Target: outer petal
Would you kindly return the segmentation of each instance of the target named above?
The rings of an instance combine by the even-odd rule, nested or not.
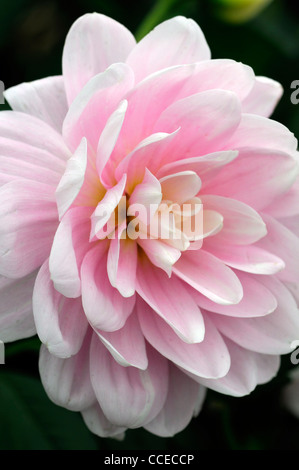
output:
[[[96,13],[83,15],[73,24],[67,36],[63,54],[63,72],[69,105],[83,87],[91,78],[104,70],[113,63],[125,61],[129,53],[134,47],[136,43],[132,34],[122,25],[116,21],[106,16]]]
[[[96,396],[105,415],[111,422],[119,426],[134,428],[143,426],[154,418],[160,411],[165,403],[168,387],[168,365],[166,360],[158,354],[158,353],[148,345],[147,352],[149,360],[149,365],[146,370],[142,371],[134,367],[126,367],[121,366],[113,359],[108,351],[102,344],[98,337],[94,333],[91,349],[91,377],[92,383]]]
[[[132,312],[135,301],[135,296],[126,299],[114,288],[111,285],[107,275],[107,244],[104,240],[94,246],[85,256],[81,268],[82,292],[82,300],[84,309],[86,316],[93,327],[100,330],[111,332],[123,327],[127,319]]]
[[[267,117],[271,115],[275,108],[283,93],[283,89],[280,83],[266,77],[258,76],[260,77],[256,77],[255,84],[252,90],[243,102],[243,109],[245,113],[251,113],[261,115]]]
[[[138,251],[136,242],[129,239],[121,239],[117,237],[111,240],[108,254],[107,267],[108,276],[112,286],[116,288],[124,297],[129,297],[135,294],[136,275]]]
[[[48,260],[43,265],[38,274],[35,284],[33,294],[33,311],[37,332],[42,342],[45,343],[51,354],[63,358],[69,357],[78,353],[81,347],[88,325],[82,306],[81,299],[69,299],[63,296],[54,289],[50,276],[48,265]]]
[[[231,359],[231,366],[228,374],[224,377],[216,380],[206,379],[200,379],[200,383],[215,391],[233,396],[243,396],[252,392],[258,384],[266,383],[276,376],[280,365],[280,356],[261,354],[244,349],[226,338],[225,341],[230,353]]]
[[[141,331],[136,312],[134,312],[128,319],[123,327],[120,329],[111,333],[99,331],[98,335],[104,344],[118,363],[125,367],[132,366],[144,370],[148,367],[148,362],[144,337]]]
[[[198,304],[200,308],[223,315],[242,318],[249,317],[255,317],[264,316],[272,313],[277,307],[277,301],[275,295],[255,278],[255,277],[239,271],[237,275],[243,287],[243,296],[241,301],[235,305],[222,305],[214,302],[194,289],[192,291],[192,295]]]
[[[187,291],[182,282],[174,276],[170,278],[161,270],[152,266],[147,260],[144,259],[139,262],[137,274],[136,289],[139,294],[163,320],[169,324],[170,326],[181,339],[189,343],[196,343],[203,340],[205,332],[203,319],[201,315],[200,310],[191,296]],[[151,316],[157,316],[152,311]]]
[[[83,136],[86,137],[93,151],[96,153],[98,145],[99,138],[106,124],[107,120],[123,99],[128,90],[134,85],[134,78],[132,70],[125,64],[117,63],[112,65],[103,72],[93,77],[84,87],[72,103],[67,114],[63,124],[63,135],[70,148],[74,151],[78,146]]]
[[[201,249],[200,251],[185,252],[173,268],[173,272],[191,286],[215,302],[226,305],[229,304],[236,304],[241,301],[243,294],[242,286],[239,280],[233,271],[211,254]]]
[[[259,276],[259,280],[276,296],[278,304],[277,309],[272,313],[263,317],[242,319],[225,317],[210,313],[212,320],[218,329],[224,334],[242,347],[264,354],[272,354],[276,355],[291,353],[291,345],[293,341],[299,338],[299,322],[298,309],[295,300],[287,288],[278,280],[273,276]]]
[[[140,81],[145,77],[152,73],[169,66],[196,62],[210,59],[210,51],[203,34],[200,28],[193,20],[178,16],[162,23],[142,39],[133,50],[128,57],[127,62],[133,69],[136,77],[136,81]]]
[[[95,396],[90,381],[89,360],[90,338],[90,333],[88,333],[80,350],[75,356],[66,359],[58,358],[51,354],[44,345],[41,348],[39,364],[39,368],[42,382],[45,389],[51,400],[58,405],[73,411],[80,411],[90,407],[95,402]]]
[[[93,208],[81,207],[74,207],[68,211],[62,219],[59,225],[54,238],[49,259],[49,265],[51,276],[55,289],[65,296],[73,298],[81,296],[81,290],[80,269],[84,256],[91,247],[89,242],[90,228],[90,216]]]
[[[100,406],[96,403],[87,409],[82,411],[82,416],[87,427],[95,434],[101,437],[112,437],[120,440],[124,438],[124,431],[126,431],[126,427],[122,427],[112,424],[105,416]]]
[[[192,417],[199,412],[205,397],[205,389],[199,385],[171,363],[169,365],[169,382],[168,393],[165,404],[161,411],[156,418],[145,426],[145,429],[161,437],[171,437],[184,429],[189,423]]]
[[[230,367],[230,357],[226,346],[222,337],[210,320],[208,315],[205,316],[205,338],[201,343],[189,344],[181,340],[165,322],[152,312],[150,307],[140,300],[137,304],[138,312],[141,328],[146,339],[158,352],[184,370],[194,374],[199,377],[212,378],[218,378],[226,375]]]
[[[54,200],[54,192],[52,187],[45,184],[34,182],[17,180],[6,184],[0,190],[0,217],[1,221],[0,234],[0,272],[5,276],[15,278],[20,278],[33,271],[42,264],[49,255],[53,238],[56,230],[58,221],[56,204]]]
[[[36,334],[36,330],[32,310],[32,293],[36,275],[36,271],[23,278],[16,281],[0,276],[0,295],[1,299],[0,310],[0,337],[1,341],[8,342],[13,341],[32,336]]]
[[[55,77],[50,77],[28,83],[24,83],[10,88],[4,93],[6,99],[14,111],[19,111],[36,117],[42,120],[61,133],[63,121],[67,112],[68,108],[63,78],[62,76],[53,76]]]

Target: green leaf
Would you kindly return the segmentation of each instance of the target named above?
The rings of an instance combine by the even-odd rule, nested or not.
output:
[[[88,450],[99,449],[98,440],[86,427],[79,413],[72,412],[59,407],[52,403],[46,395],[40,382],[37,378],[0,371],[0,450]]]

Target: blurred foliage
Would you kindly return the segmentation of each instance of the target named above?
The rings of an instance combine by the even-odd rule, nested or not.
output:
[[[61,56],[66,33],[75,19],[86,12],[96,11],[110,16],[123,23],[140,38],[159,22],[176,15],[190,16],[202,27],[215,58],[231,58],[252,66],[257,75],[268,76],[281,82],[286,92],[272,117],[287,126],[299,136],[299,105],[293,105],[290,100],[292,81],[299,79],[299,18],[298,3],[291,0],[275,0],[256,17],[242,24],[231,24],[223,22],[215,10],[215,1],[224,2],[230,0],[145,0],[141,2],[130,0],[73,0],[70,6],[69,0],[0,0],[0,78],[7,88],[18,83],[61,73]],[[284,357],[279,374],[271,383],[257,388],[250,396],[239,399],[209,392],[203,409],[198,418],[194,419],[186,430],[171,439],[161,439],[142,430],[128,432],[125,440],[121,442],[95,437],[87,430],[79,414],[67,411],[52,404],[43,390],[37,369],[39,342],[37,337],[6,345],[6,366],[0,366],[0,449],[100,449],[104,450],[139,449],[175,450],[196,449],[297,449],[299,440],[299,422],[284,409],[280,402],[281,389],[287,382],[287,373],[292,367],[289,356]]]

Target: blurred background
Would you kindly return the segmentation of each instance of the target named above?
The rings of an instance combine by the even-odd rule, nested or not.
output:
[[[61,59],[64,39],[74,20],[84,13],[96,11],[112,17],[125,25],[140,39],[159,22],[176,15],[184,15],[193,18],[202,28],[211,49],[213,58],[230,58],[252,66],[256,74],[267,76],[279,81],[284,86],[284,94],[272,118],[284,123],[299,138],[299,105],[291,103],[292,82],[299,79],[299,4],[293,0],[147,0],[140,1],[126,0],[34,0],[0,0],[0,77],[6,88],[19,83],[61,73]],[[299,437],[299,421],[286,410],[281,400],[281,391],[288,382],[288,373],[293,367],[289,356],[283,357],[281,369],[277,377],[269,384],[257,388],[250,396],[242,398],[232,398],[209,391],[202,411],[186,430],[171,439],[162,439],[142,430],[129,431],[124,441],[97,438],[88,431],[79,414],[67,411],[52,404],[46,396],[39,379],[38,363],[39,339],[33,338],[6,345],[6,365],[0,365],[0,449],[79,449],[126,450],[148,449],[167,450],[258,449],[298,449]],[[0,106],[0,111],[9,107],[5,104]]]

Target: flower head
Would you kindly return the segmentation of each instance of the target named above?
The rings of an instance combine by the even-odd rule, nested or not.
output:
[[[17,86],[7,90],[6,97],[14,111],[0,113],[0,221],[0,271],[2,275],[2,310],[0,320],[0,338],[7,341],[31,335],[36,330],[43,344],[40,357],[41,378],[48,395],[57,404],[81,412],[90,430],[102,436],[120,436],[128,428],[144,427],[159,436],[170,436],[183,429],[200,410],[206,387],[235,396],[246,394],[275,375],[279,366],[279,355],[290,352],[290,345],[299,335],[299,315],[293,292],[299,273],[299,241],[295,232],[298,215],[298,159],[296,138],[284,126],[268,118],[282,93],[281,86],[273,80],[255,76],[251,68],[231,60],[211,60],[209,48],[201,30],[193,20],[177,17],[162,23],[137,44],[129,31],[117,22],[100,14],[89,14],[77,19],[67,36],[63,56],[63,75]],[[31,313],[32,290],[34,322]]]

